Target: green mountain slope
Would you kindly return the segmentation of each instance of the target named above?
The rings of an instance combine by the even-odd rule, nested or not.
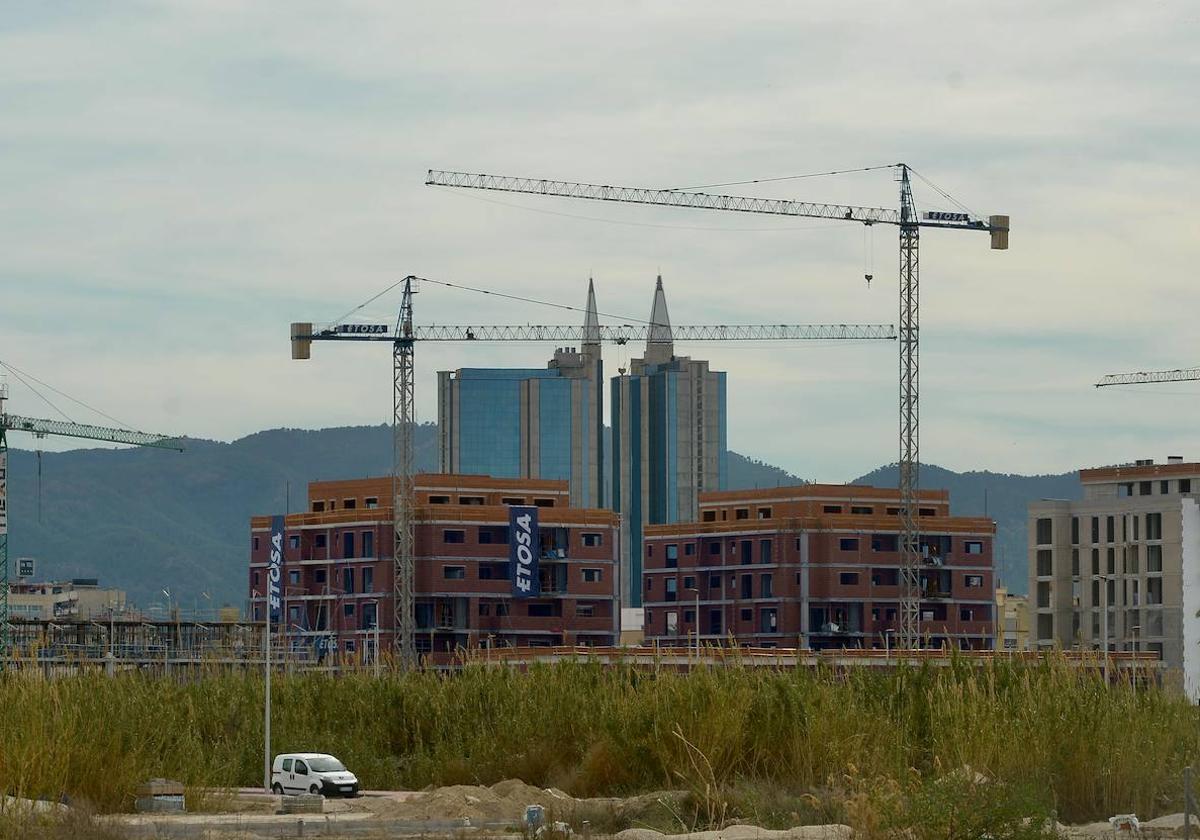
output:
[[[919,479],[922,487],[949,490],[952,515],[989,516],[997,521],[997,537],[995,549],[996,566],[1000,580],[1011,592],[1023,594],[1027,591],[1026,519],[1028,502],[1044,498],[1079,499],[1081,494],[1077,472],[1028,476],[976,471],[958,473],[935,466],[921,464]],[[894,464],[877,469],[851,483],[896,487],[898,482],[898,468]]]
[[[193,440],[184,454],[144,449],[107,450],[95,449],[42,454],[40,494],[36,453],[16,448],[9,453],[10,555],[38,557],[40,578],[99,577],[104,585],[121,586],[141,605],[163,600],[164,588],[183,606],[209,606],[200,593],[210,593],[212,605],[241,605],[245,596],[249,516],[305,508],[307,481],[385,475],[391,465],[391,434],[386,425],[318,430],[275,429],[227,443]],[[983,514],[983,489],[988,488],[988,511],[1000,521],[1002,550],[998,553],[1006,580],[1015,591],[1025,591],[1024,506],[1030,498],[1073,496],[1078,491],[1074,475],[1025,477],[978,473],[955,473],[934,467],[923,467],[923,486],[949,488],[955,513]],[[802,482],[782,469],[730,452],[730,487],[765,487]],[[428,424],[418,427],[415,447],[418,470],[437,468],[436,426]],[[894,465],[862,477],[859,481],[895,485]]]

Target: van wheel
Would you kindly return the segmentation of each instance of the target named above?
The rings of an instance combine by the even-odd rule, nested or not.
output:
[[[273,794],[278,795],[282,795],[284,791],[280,783],[273,784],[271,789]]]
[[[317,785],[314,784],[310,787],[309,792],[310,794],[317,795],[321,792]]]

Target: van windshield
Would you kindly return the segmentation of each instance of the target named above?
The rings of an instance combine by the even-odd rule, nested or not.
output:
[[[338,760],[332,757],[315,757],[309,760],[310,769],[315,772],[340,772],[345,771],[344,765]]]

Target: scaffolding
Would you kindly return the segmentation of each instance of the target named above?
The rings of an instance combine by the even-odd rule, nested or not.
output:
[[[114,671],[262,667],[264,622],[242,621],[200,621],[135,619],[114,616],[87,620],[39,619],[10,619],[9,665],[16,669],[40,668],[49,672],[70,672],[92,667]],[[287,651],[280,651],[273,657],[284,665]]]

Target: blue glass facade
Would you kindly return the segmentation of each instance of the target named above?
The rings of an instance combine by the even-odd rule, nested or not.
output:
[[[471,407],[470,411],[461,411],[457,417],[457,443],[460,471],[502,477],[521,477],[521,382],[555,376],[557,372],[539,369],[461,369],[457,375],[459,403]]]
[[[553,362],[546,368],[487,369],[473,368],[439,372],[439,446],[443,473],[482,474],[506,478],[532,478],[568,481],[573,506],[603,507],[602,472],[600,460],[603,456],[602,367],[598,354],[580,353],[571,348],[557,351]]]
[[[719,491],[728,489],[728,478],[729,474],[728,463],[727,428],[727,373],[717,371],[719,395],[718,409],[719,413]]]
[[[616,377],[611,382],[613,460],[612,465],[612,507],[623,515],[623,600],[628,607],[642,605],[643,534],[645,524],[667,524],[697,517],[699,492],[722,489],[727,482],[726,374],[707,370],[707,363],[683,358],[660,364],[635,364],[634,373]]]
[[[539,477],[547,479],[569,480],[571,476],[573,416],[572,407],[572,379],[542,379],[538,384],[539,397],[537,406],[539,437],[538,447]]]

